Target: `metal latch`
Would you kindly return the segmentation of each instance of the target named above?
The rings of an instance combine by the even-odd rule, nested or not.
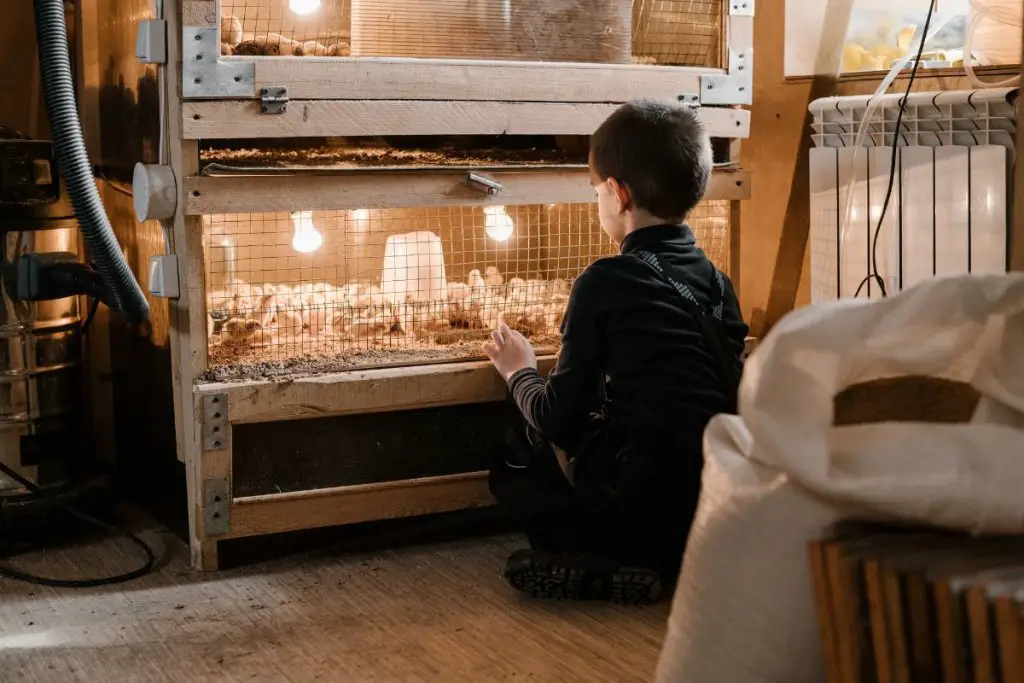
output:
[[[496,195],[502,191],[503,187],[499,182],[474,173],[469,173],[466,182],[469,187],[476,190],[491,196]]]
[[[286,87],[276,86],[264,87],[260,89],[261,111],[262,114],[278,115],[286,112],[289,99]]]

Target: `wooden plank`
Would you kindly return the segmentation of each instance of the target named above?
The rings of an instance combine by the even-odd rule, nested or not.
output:
[[[233,424],[278,421],[456,405],[504,400],[507,387],[488,361],[480,361],[343,372],[305,377],[283,381],[264,380],[233,383],[205,383],[196,385],[197,406],[203,395],[223,394],[228,397],[228,419]],[[554,365],[554,357],[539,358],[539,370],[545,375]]]
[[[230,531],[226,539],[387,519],[418,516],[488,506],[495,503],[488,490],[486,471],[402,481],[325,489],[292,493],[235,498],[230,510]]]
[[[293,99],[350,100],[442,100],[467,101],[621,103],[640,97],[678,99],[681,95],[698,93],[701,75],[725,73],[720,69],[636,65],[388,58],[257,57],[255,67],[256,87],[285,86]]]
[[[399,208],[408,207],[546,204],[551,203],[592,203],[594,199],[588,169],[537,171],[479,171],[484,175],[502,184],[503,190],[496,196],[483,195],[466,184],[467,175],[473,168],[440,172],[405,171],[384,173],[259,176],[192,176],[185,179],[186,213],[191,215],[306,210],[351,210],[361,208]],[[713,200],[735,200],[748,198],[750,190],[749,174],[742,171],[720,171],[713,174],[705,199]]]
[[[178,259],[178,275],[182,288],[182,297],[169,301],[171,322],[170,341],[178,459],[185,463],[189,522],[189,540],[193,568],[212,571],[217,568],[216,543],[205,538],[203,523],[203,479],[210,474],[204,470],[230,467],[230,458],[211,464],[203,453],[201,437],[202,412],[196,410],[196,401],[191,388],[196,377],[205,370],[207,355],[204,267],[204,252],[202,248],[202,218],[188,216],[180,209],[176,214],[171,227],[172,248]],[[167,65],[165,81],[169,131],[168,160],[179,179],[199,172],[198,142],[182,140],[180,87],[181,75],[181,31],[183,25],[203,25],[195,22],[216,21],[216,2],[196,0],[165,0],[165,16],[168,20],[168,54],[172,57]],[[178,207],[184,207],[186,198],[184,187],[178,187]]]
[[[288,138],[293,137],[346,137],[400,135],[589,135],[617,108],[616,104],[595,104],[379,100],[373,101],[342,101],[292,100],[284,113],[277,115],[262,114],[258,101],[230,101],[188,102],[184,104],[183,136],[187,139]],[[712,137],[745,138],[749,132],[750,113],[744,110],[703,106],[698,112]]]
[[[801,108],[801,135],[795,151],[796,156],[780,239],[778,246],[764,320],[765,329],[755,331],[756,336],[762,337],[785,315],[795,307],[806,255],[810,226],[810,190],[809,151],[812,144],[809,132],[813,118],[808,109],[811,102],[836,93],[844,37],[847,30],[854,0],[828,0],[827,22],[822,34],[821,45],[816,65],[816,72]]]
[[[1024,271],[1024,164],[1015,163],[1013,174],[1012,223],[1011,222],[1008,264],[1010,271]],[[1024,159],[1024,135],[1021,131],[1021,122],[1024,115],[1024,98],[1018,97],[1016,104],[1017,122],[1017,132],[1015,138],[1015,160]]]

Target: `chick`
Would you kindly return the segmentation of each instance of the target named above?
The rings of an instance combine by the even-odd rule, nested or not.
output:
[[[301,49],[304,56],[327,56],[329,53],[329,48],[315,40],[309,40],[301,43]]]
[[[221,43],[221,56],[230,56],[235,55],[235,46],[225,43]]]
[[[254,314],[264,328],[268,328],[275,318],[277,312],[276,295],[271,293],[264,293],[256,302]]]
[[[472,269],[468,275],[467,282],[470,288],[472,296],[481,296],[486,290],[486,282],[478,269]]]
[[[525,290],[526,300],[529,305],[541,303],[548,299],[548,284],[546,280],[532,279],[525,282]]]
[[[381,335],[391,330],[393,323],[393,316],[380,312],[368,311],[353,320],[350,327],[351,332],[357,336],[362,337],[369,337]]]
[[[500,287],[503,283],[503,277],[496,266],[487,266],[485,269],[484,280],[487,285],[493,287]]]
[[[253,40],[244,41],[234,46],[234,54],[237,56],[261,56],[267,54],[263,45],[259,44]]]
[[[456,327],[469,327],[470,321],[469,310],[470,312],[469,300],[471,292],[469,285],[465,283],[457,282],[447,282],[447,289],[448,293],[447,300],[448,315],[451,326]]]
[[[302,315],[302,319],[303,327],[308,328],[311,333],[317,335],[321,335],[327,326],[328,309],[325,295],[321,293],[315,292],[305,298]]]
[[[233,16],[223,16],[220,21],[220,40],[222,44],[233,46],[237,45],[243,41],[243,26],[241,21],[237,18]]]
[[[347,57],[351,54],[349,45],[346,43],[338,43],[328,47],[327,56],[334,56]]]
[[[563,279],[551,280],[548,290],[548,295],[550,300],[560,299],[564,297],[565,300],[567,300],[571,289],[568,281]]]
[[[257,334],[262,328],[259,322],[251,318],[232,317],[225,321],[221,331],[222,339],[223,344],[231,346],[252,346],[256,338]]]

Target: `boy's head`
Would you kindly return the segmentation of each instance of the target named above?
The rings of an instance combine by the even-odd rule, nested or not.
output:
[[[591,136],[589,161],[591,180],[597,192],[601,227],[618,244],[632,230],[660,223],[681,223],[703,196],[712,170],[712,154],[710,140],[694,109],[686,106],[649,100],[638,100],[621,106]]]

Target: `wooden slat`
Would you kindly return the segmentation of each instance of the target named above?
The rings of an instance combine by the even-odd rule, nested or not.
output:
[[[197,402],[203,395],[226,394],[228,398],[228,419],[232,424],[277,421],[466,404],[504,400],[507,387],[488,361],[468,362],[340,372],[283,381],[253,380],[235,383],[203,383],[195,387]],[[540,373],[545,374],[554,366],[554,357],[539,358]]]
[[[495,503],[488,490],[486,471],[402,481],[333,488],[293,493],[235,498],[230,509],[230,531],[226,539],[387,519],[418,516],[488,506]]]
[[[350,210],[360,208],[399,208],[410,207],[542,204],[595,201],[587,169],[548,171],[488,171],[480,173],[502,184],[503,190],[496,196],[486,196],[466,185],[467,170],[423,173],[412,170],[391,173],[273,176],[192,176],[185,179],[186,213],[192,215],[252,212],[292,211],[298,208],[309,210]],[[749,198],[751,177],[744,171],[714,172],[705,198],[711,200],[739,200]]]
[[[620,103],[640,97],[675,98],[686,94],[699,93],[701,75],[725,73],[720,69],[634,65],[412,59],[404,58],[371,58],[255,57],[256,87],[285,86],[293,99],[352,100],[455,100],[470,101]]]
[[[590,135],[616,108],[616,104],[594,104],[378,100],[374,101],[346,101],[292,100],[284,113],[276,115],[261,114],[259,101],[236,101],[186,102],[183,108],[183,134],[185,139],[213,139],[382,136],[388,135]],[[698,111],[712,137],[745,138],[749,132],[750,112],[731,108],[702,107]]]
[[[1024,271],[1024,164],[1015,163],[1013,174],[1012,221],[1010,229],[1010,234],[1008,264],[1009,270],[1017,272]],[[1024,98],[1018,97],[1016,107],[1018,125],[1015,140],[1015,158],[1019,160],[1024,152],[1024,135],[1021,131],[1020,123],[1024,114]],[[1021,62],[1024,63],[1024,55]]]

